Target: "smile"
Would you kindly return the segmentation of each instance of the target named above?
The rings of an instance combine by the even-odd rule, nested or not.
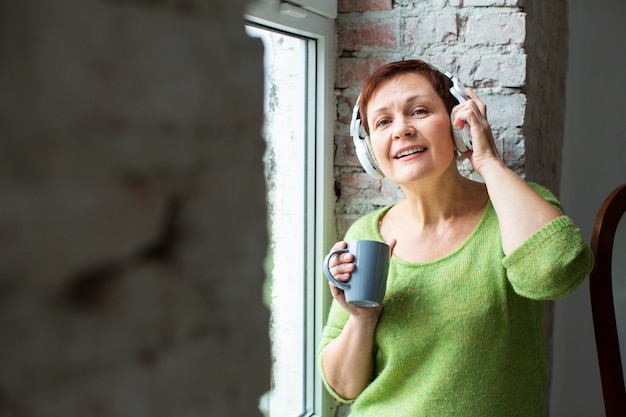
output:
[[[399,159],[413,154],[425,152],[427,148],[421,148],[417,147],[415,148],[408,149],[406,150],[401,152],[395,156],[394,157],[395,159]]]

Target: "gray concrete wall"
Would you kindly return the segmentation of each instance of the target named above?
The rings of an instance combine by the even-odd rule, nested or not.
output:
[[[626,3],[621,0],[569,0],[569,65],[566,87],[567,93],[561,188],[561,199],[568,213],[580,227],[585,237],[590,240],[596,215],[603,201],[617,186],[626,182],[626,131],[623,124],[626,114],[626,84],[622,79],[626,71],[626,56],[623,52],[626,40]],[[604,414],[589,295],[589,285],[585,284],[569,297],[556,302],[554,337],[554,358],[551,417],[600,417]]]
[[[567,0],[553,0],[545,2],[525,2],[527,17],[527,36],[525,48],[527,55],[527,79],[525,90],[527,99],[524,125],[526,176],[528,180],[538,182],[558,194],[561,168],[561,153],[563,140],[565,97],[565,78],[567,67]]]
[[[270,386],[269,314],[262,302],[263,260],[266,253],[266,210],[262,155],[263,79],[262,44],[245,36],[243,25],[244,0],[226,2],[65,0],[50,2],[27,0],[0,4],[0,416],[168,416],[258,416],[257,400]]]

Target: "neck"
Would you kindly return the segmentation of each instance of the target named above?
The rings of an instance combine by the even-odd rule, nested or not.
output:
[[[448,219],[462,215],[475,208],[477,204],[482,206],[486,200],[486,192],[479,192],[485,189],[483,185],[462,177],[455,168],[455,171],[434,180],[425,179],[413,184],[401,185],[405,198],[402,202],[398,204],[406,216],[421,223],[425,226],[435,224]]]

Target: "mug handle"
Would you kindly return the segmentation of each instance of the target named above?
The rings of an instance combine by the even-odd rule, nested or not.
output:
[[[350,252],[347,248],[345,249],[339,249],[331,252],[325,257],[323,265],[325,277],[336,286],[344,291],[350,289],[350,284],[346,282],[341,282],[335,279],[331,272],[328,264],[330,259],[333,255]]]

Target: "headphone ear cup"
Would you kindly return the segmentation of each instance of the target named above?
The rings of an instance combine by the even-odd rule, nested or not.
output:
[[[380,180],[385,176],[379,168],[371,146],[370,139],[362,124],[359,112],[360,94],[353,109],[352,118],[350,125],[350,133],[352,137],[357,157],[362,166],[369,175]]]
[[[462,153],[469,151],[470,149],[467,145],[463,137],[463,132],[456,127],[451,123],[452,135],[454,142],[455,145],[458,151]],[[451,120],[452,122],[452,117]]]
[[[453,125],[454,118],[452,114],[450,114],[450,118],[452,127],[452,134],[455,145],[459,152],[463,153],[473,149],[470,127],[466,122],[462,131]],[[465,88],[453,75],[448,72],[443,73],[452,83],[451,87],[449,91],[459,104],[468,100]]]
[[[361,120],[356,118],[351,125],[351,131],[357,157],[362,166],[369,175],[377,179],[383,179],[384,175],[378,166],[370,143],[369,138],[361,124]]]

